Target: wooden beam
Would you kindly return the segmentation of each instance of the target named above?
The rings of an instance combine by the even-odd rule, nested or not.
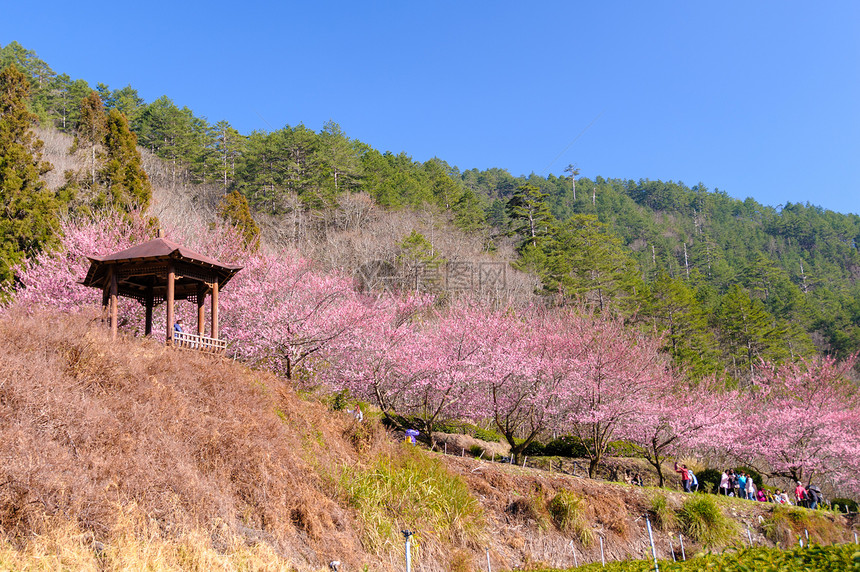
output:
[[[205,299],[208,288],[205,283],[198,283],[197,288],[197,313],[198,311],[197,319],[197,334],[202,337],[205,333]]]
[[[212,283],[211,302],[211,326],[210,337],[217,340],[219,336],[219,326],[218,322],[219,318],[219,309],[218,305],[219,295],[219,284],[217,279]]]
[[[166,343],[171,346],[173,339],[174,317],[174,293],[175,285],[174,283],[175,275],[173,263],[172,262],[168,264],[167,282],[166,313],[166,329]]]
[[[152,330],[152,322],[154,302],[154,295],[152,286],[146,287],[146,295],[145,302],[146,310],[145,333],[147,337],[151,336]]]
[[[117,297],[118,289],[117,274],[114,268],[111,273],[110,288],[110,320],[111,338],[115,339],[117,335],[118,321],[118,304]]]

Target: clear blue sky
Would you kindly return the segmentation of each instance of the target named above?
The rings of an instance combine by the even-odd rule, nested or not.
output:
[[[738,198],[752,197],[763,203],[810,202],[836,211],[860,213],[860,1],[733,1],[444,1],[168,2],[65,3],[0,0],[0,45],[14,40],[35,51],[57,71],[117,89],[131,83],[148,102],[165,95],[213,123],[225,118],[243,133],[303,123],[316,131],[331,118],[349,135],[384,151],[405,152],[420,161],[437,156],[462,169],[500,167],[517,174],[561,174],[567,163],[576,163],[584,176],[672,180],[718,188]]]

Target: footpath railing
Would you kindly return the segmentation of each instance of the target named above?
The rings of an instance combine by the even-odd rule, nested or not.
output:
[[[210,353],[221,354],[225,353],[227,346],[226,340],[219,339],[183,332],[173,332],[173,346],[180,349],[188,349]]]

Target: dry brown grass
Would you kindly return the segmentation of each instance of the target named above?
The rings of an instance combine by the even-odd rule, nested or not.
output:
[[[112,344],[93,316],[27,315],[19,312],[0,318],[0,456],[0,528],[9,546],[25,551],[36,549],[31,540],[56,535],[60,521],[104,545],[116,545],[119,531],[138,540],[155,535],[159,542],[177,542],[221,522],[224,538],[209,544],[263,543],[284,561],[317,567],[335,558],[346,562],[362,553],[350,514],[333,501],[331,484],[317,467],[359,461],[355,449],[341,436],[348,431],[348,419],[328,415],[323,405],[300,400],[277,377],[209,357],[170,350],[154,342],[121,339]]]

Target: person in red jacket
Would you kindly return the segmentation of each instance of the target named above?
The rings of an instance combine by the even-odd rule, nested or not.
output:
[[[806,506],[806,503],[808,496],[807,490],[805,489],[800,481],[797,481],[797,485],[795,491],[795,495],[797,506]]]
[[[689,473],[689,469],[687,468],[686,464],[683,464],[680,469],[676,461],[674,465],[674,470],[681,475],[682,486],[684,491],[689,493],[693,491],[691,491],[691,481]]]

